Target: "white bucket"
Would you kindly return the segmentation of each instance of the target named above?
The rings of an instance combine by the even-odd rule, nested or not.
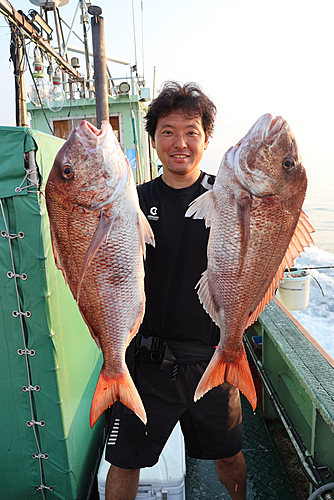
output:
[[[281,281],[278,292],[279,292],[279,299],[286,308],[290,310],[299,310],[306,309],[309,303],[310,278],[311,278],[310,274],[306,271],[297,270],[299,271],[292,271],[290,276],[288,272],[284,272],[284,281]]]

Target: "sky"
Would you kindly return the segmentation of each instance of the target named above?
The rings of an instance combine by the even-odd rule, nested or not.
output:
[[[324,197],[332,195],[328,187],[334,187],[332,144],[333,140],[334,92],[333,22],[334,0],[215,0],[121,0],[97,0],[105,20],[106,52],[115,56],[137,62],[139,73],[143,75],[152,94],[154,80],[156,94],[164,81],[170,79],[185,82],[196,81],[215,103],[218,110],[215,131],[203,160],[203,169],[215,174],[226,150],[240,140],[262,114],[282,115],[288,122],[295,134],[308,175],[311,194],[313,189],[324,190]],[[12,64],[9,60],[10,31],[4,18],[0,13],[0,88],[2,99],[0,110],[0,125],[15,125],[14,81]],[[61,15],[70,25],[78,0],[71,0],[68,4],[60,8]],[[12,0],[13,7],[26,13],[32,8],[39,9],[28,0]],[[111,63],[109,66],[114,77],[130,74],[127,66]],[[82,37],[82,28],[78,21],[74,30]],[[26,85],[31,84],[28,72],[26,72]],[[86,71],[83,58],[80,71]],[[79,41],[74,38],[70,42],[79,46]]]

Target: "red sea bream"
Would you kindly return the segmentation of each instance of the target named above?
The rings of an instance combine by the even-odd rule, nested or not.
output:
[[[145,311],[144,277],[143,258],[145,254],[145,242],[154,244],[154,237],[151,228],[140,209],[131,169],[108,122],[102,122],[101,131],[84,120],[72,132],[58,153],[46,185],[46,198],[54,253],[57,266],[61,269],[73,295],[79,305],[80,311],[95,341],[102,349],[104,361],[91,405],[90,420],[91,427],[105,409],[118,400],[134,411],[142,421],[146,424],[146,412],[125,363],[125,350],[139,329]]]
[[[276,117],[266,114],[261,117],[239,143],[227,151],[222,160],[213,189],[195,200],[188,209],[186,216],[206,219],[206,224],[211,227],[207,253],[208,257],[208,267],[199,282],[198,296],[205,309],[220,328],[221,336],[219,344],[195,392],[195,402],[212,388],[226,381],[238,387],[245,395],[254,409],[256,405],[256,393],[242,342],[243,331],[254,322],[273,296],[285,269],[292,266],[296,257],[313,241],[310,235],[313,229],[302,209],[307,187],[307,179],[295,138],[287,122],[280,116]]]

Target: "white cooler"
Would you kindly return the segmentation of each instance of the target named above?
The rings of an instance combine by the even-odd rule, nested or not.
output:
[[[141,469],[140,475],[139,486],[136,500],[150,500],[154,499],[169,500],[185,500],[185,476],[186,472],[184,439],[179,422],[175,427],[166,444],[160,456],[158,463],[152,467]],[[98,473],[98,488],[100,500],[105,500],[105,487],[106,479],[110,464],[104,459],[105,453],[103,453]]]

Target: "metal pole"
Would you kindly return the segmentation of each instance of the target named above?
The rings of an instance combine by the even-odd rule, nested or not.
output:
[[[91,83],[90,85],[91,73],[90,69],[89,52],[88,38],[87,35],[86,22],[86,18],[88,23],[88,16],[86,17],[85,5],[83,0],[81,0],[81,5],[82,21],[83,27],[84,43],[84,47],[86,67],[87,81],[86,85],[88,92],[88,97],[92,97],[90,89]]]
[[[14,66],[15,86],[16,115],[16,126],[21,127],[28,127],[28,122],[26,102],[25,92],[24,71],[24,38],[19,28],[14,25],[15,24],[10,23],[11,33],[11,44],[10,49],[11,57]]]
[[[96,107],[97,127],[100,128],[103,120],[109,121],[109,110],[108,103],[107,82],[106,57],[105,49],[104,20],[100,15],[102,12],[102,8],[95,6],[90,6],[88,10],[89,14],[92,15],[91,21],[92,29],[93,54],[94,62],[95,91]]]

